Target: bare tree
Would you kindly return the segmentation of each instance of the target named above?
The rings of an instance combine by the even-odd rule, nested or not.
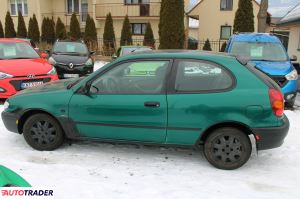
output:
[[[268,11],[267,13],[268,9],[268,0],[261,0],[260,8],[257,18],[258,16],[258,32],[262,33],[266,32],[267,21]]]

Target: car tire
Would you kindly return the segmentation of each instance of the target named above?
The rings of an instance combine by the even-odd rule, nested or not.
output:
[[[231,170],[239,168],[247,162],[251,155],[252,151],[252,147],[251,142],[248,135],[238,129],[226,127],[227,128],[221,128],[214,131],[208,136],[205,142],[204,147],[204,154],[209,163],[213,165],[214,167],[225,170]]]
[[[24,125],[23,130],[23,135],[27,143],[33,148],[40,151],[50,151],[54,150],[58,148],[63,144],[64,140],[64,134],[62,129],[59,123],[52,117],[46,114],[35,114],[27,119]]]

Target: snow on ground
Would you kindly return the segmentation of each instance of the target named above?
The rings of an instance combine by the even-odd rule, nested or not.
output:
[[[94,65],[94,71],[95,71],[107,64],[109,62],[101,61],[96,61]]]
[[[93,142],[77,142],[70,146],[66,144],[61,148],[52,152],[43,152],[35,151],[26,144],[22,136],[7,131],[0,119],[0,164],[9,167],[21,175],[35,187],[53,188],[56,198],[63,199],[70,199],[85,198],[90,199],[109,198],[211,198],[234,199],[239,198],[248,199],[300,199],[300,110],[295,111],[285,111],[291,122],[291,128],[288,136],[284,144],[281,148],[253,153],[251,158],[247,164],[238,170],[230,171],[217,170],[206,161],[201,151],[196,151],[170,148],[148,147],[138,147],[131,145],[122,145],[104,144]],[[4,106],[0,106],[1,113]]]

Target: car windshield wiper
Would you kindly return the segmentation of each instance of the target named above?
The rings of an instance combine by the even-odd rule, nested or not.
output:
[[[33,57],[18,57],[14,58],[10,58],[7,60],[20,59],[36,59]]]

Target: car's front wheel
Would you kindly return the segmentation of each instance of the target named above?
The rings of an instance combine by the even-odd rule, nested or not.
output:
[[[239,130],[234,128],[230,128],[226,127],[227,128],[221,128],[214,131],[208,136],[205,142],[204,147],[204,154],[209,163],[210,163],[217,168],[227,170],[231,170],[236,169],[240,167],[246,163],[250,157],[252,151],[252,147],[251,142],[249,138],[245,133]]]
[[[64,134],[62,129],[58,122],[53,118],[50,116],[46,114],[35,114],[27,119],[24,125],[23,130],[23,134],[26,141],[31,147],[37,150],[44,151],[49,151],[57,149],[59,147],[63,144],[64,138]]]

